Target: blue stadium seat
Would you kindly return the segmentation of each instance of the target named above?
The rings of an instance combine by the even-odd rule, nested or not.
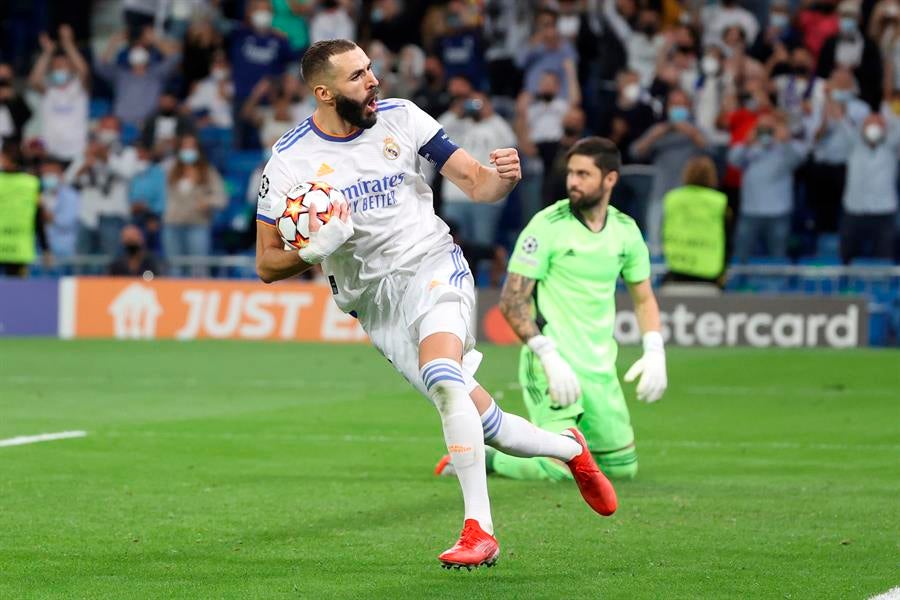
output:
[[[791,277],[780,275],[747,275],[744,281],[744,287],[749,291],[774,293],[790,291],[793,284]],[[753,266],[768,266],[772,267],[791,266],[791,261],[784,259],[769,257],[750,257],[747,264]]]
[[[825,260],[829,259],[838,260],[840,255],[839,249],[840,245],[840,240],[838,234],[832,233],[825,234],[820,234],[817,241],[817,250],[816,257]]]
[[[128,145],[135,143],[140,138],[140,131],[136,126],[127,123],[123,123],[121,129],[121,140],[123,144]]]
[[[111,113],[111,103],[108,99],[99,97],[90,99],[89,108],[89,119],[94,120],[107,115]]]

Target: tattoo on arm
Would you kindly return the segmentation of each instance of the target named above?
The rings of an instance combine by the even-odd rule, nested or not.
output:
[[[526,342],[534,336],[540,335],[540,331],[532,315],[531,307],[532,303],[531,298],[537,280],[535,280],[510,272],[502,289],[499,305],[499,309],[519,338]]]

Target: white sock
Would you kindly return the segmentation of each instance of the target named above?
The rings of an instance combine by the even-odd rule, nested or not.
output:
[[[481,424],[477,410],[467,391],[460,365],[451,359],[435,359],[424,365],[419,372],[431,399],[440,413],[445,440],[453,466],[462,488],[466,519],[476,519],[484,531],[492,535],[493,530],[486,476],[484,441]]]
[[[520,457],[546,456],[567,462],[581,452],[581,445],[572,437],[565,434],[555,434],[539,428],[520,416],[502,411],[493,399],[490,406],[481,416],[485,443],[509,455]]]

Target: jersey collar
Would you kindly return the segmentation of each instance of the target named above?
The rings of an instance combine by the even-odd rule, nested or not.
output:
[[[363,128],[359,128],[355,131],[346,136],[338,136],[330,134],[321,129],[316,122],[312,114],[309,118],[309,122],[314,133],[322,139],[333,142],[348,142],[353,140],[360,136],[365,131]]]

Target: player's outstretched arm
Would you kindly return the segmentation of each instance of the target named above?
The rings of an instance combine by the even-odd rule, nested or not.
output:
[[[661,398],[667,387],[667,377],[664,346],[661,330],[661,323],[658,304],[649,279],[636,283],[628,283],[628,288],[634,304],[639,327],[642,333],[643,354],[625,374],[624,380],[629,383],[640,377],[636,390],[638,399],[647,402],[655,402]]]
[[[536,281],[516,273],[509,273],[501,293],[499,309],[515,332],[539,358],[547,378],[550,396],[557,405],[564,407],[576,402],[581,394],[579,382],[576,375],[568,363],[562,357],[557,350],[555,342],[542,334],[532,316],[531,305],[531,297]]]
[[[460,148],[453,152],[441,169],[441,173],[457,186],[473,201],[489,203],[498,201],[506,197],[522,178],[520,163],[517,150],[513,148],[497,149],[490,153],[490,160],[494,167],[487,167],[481,164],[465,150]]]

